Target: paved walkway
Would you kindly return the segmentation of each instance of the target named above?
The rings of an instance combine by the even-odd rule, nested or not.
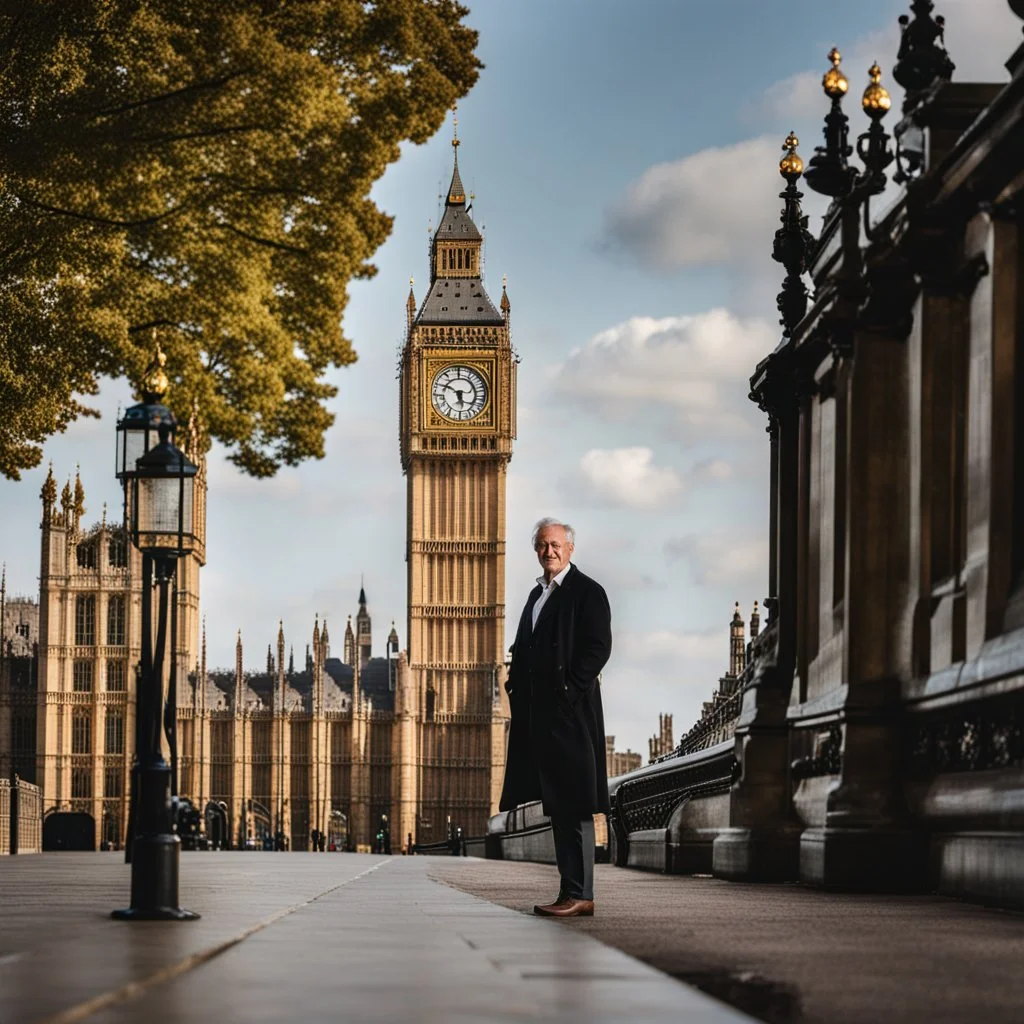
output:
[[[729,1024],[750,1019],[582,932],[575,922],[555,922],[520,914],[430,879],[440,859],[336,854],[196,853],[182,855],[182,904],[204,916],[191,923],[126,923],[109,920],[109,910],[125,904],[129,888],[129,871],[118,854],[49,854],[0,859],[0,1020],[3,1024],[142,1021],[299,1022],[458,1022],[462,1021],[669,1022],[676,1024]],[[482,867],[522,883],[530,866],[486,864]]]
[[[1024,916],[933,896],[829,895],[797,885],[745,885],[702,877],[667,876],[598,864],[595,881],[597,913],[593,919],[559,923],[560,928],[596,938],[723,999],[762,1020],[787,1024],[863,1024],[870,1021],[940,1024],[1016,1024],[1024,1020]],[[430,860],[433,877],[514,910],[529,912],[538,897],[555,893],[558,882],[553,866],[437,858]]]

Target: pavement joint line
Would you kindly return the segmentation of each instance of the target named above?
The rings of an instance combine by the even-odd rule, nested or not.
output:
[[[391,862],[392,858],[388,858],[302,902],[281,910],[232,937],[206,949],[190,955],[153,973],[140,981],[130,982],[116,989],[106,992],[47,1017],[41,1019],[35,1024],[75,1024],[104,1009],[131,1000],[208,962],[276,922],[336,891],[355,882]]]

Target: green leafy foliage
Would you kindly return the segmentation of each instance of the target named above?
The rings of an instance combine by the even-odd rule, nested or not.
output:
[[[421,144],[439,128],[450,105],[469,90],[478,75],[477,33],[462,23],[466,9],[450,0],[0,0],[0,471],[11,478],[40,461],[42,441],[88,410],[79,396],[95,394],[102,375],[124,375],[137,383],[150,359],[152,328],[157,327],[172,382],[167,401],[184,418],[196,407],[208,435],[225,443],[239,467],[258,477],[323,453],[323,436],[333,419],[325,404],[336,392],[325,373],[357,358],[341,327],[349,280],[373,276],[372,255],[389,234],[392,220],[370,201],[368,192],[408,139]]]

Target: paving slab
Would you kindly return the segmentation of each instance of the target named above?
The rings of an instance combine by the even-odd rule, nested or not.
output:
[[[795,884],[767,885],[742,884],[704,877],[664,875],[598,864],[595,875],[596,915],[590,919],[551,923],[557,928],[591,936],[773,1024],[862,1024],[867,1021],[1018,1024],[1024,1017],[1024,915],[930,895],[897,896],[826,893]],[[440,881],[527,915],[537,901],[551,898],[559,883],[553,866],[462,858],[431,858],[430,874]]]
[[[151,1021],[339,1021],[526,1021],[605,1022],[637,1020],[689,1024],[730,1024],[751,1018],[583,933],[516,912],[430,879],[431,859],[337,854],[199,853],[182,855],[181,904],[204,915],[198,922],[114,922],[107,916],[128,894],[129,871],[117,854],[53,854],[0,859],[0,1019],[4,1024]]]

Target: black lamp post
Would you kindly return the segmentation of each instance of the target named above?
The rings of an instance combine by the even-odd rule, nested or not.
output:
[[[160,354],[147,377],[143,405],[136,407],[119,424],[119,474],[125,489],[125,502],[131,539],[142,555],[142,647],[137,689],[136,743],[130,828],[132,878],[131,907],[111,913],[117,919],[191,920],[199,916],[178,906],[179,837],[173,832],[171,810],[171,767],[163,756],[160,740],[164,666],[168,620],[168,590],[180,557],[186,556],[196,544],[194,491],[197,468],[171,441],[175,419],[158,401],[166,387]],[[154,584],[158,592],[156,643],[153,638],[152,595]],[[130,456],[142,451],[132,466]]]
[[[159,442],[159,427],[166,426],[173,442],[176,432],[176,419],[162,400],[169,385],[164,369],[166,358],[158,346],[155,329],[153,333],[154,356],[146,371],[142,385],[142,402],[128,408],[116,427],[115,473],[122,486],[123,494],[122,522],[127,533],[128,529],[129,502],[137,461]],[[137,713],[135,724],[135,761],[132,767],[129,796],[129,811],[124,838],[126,863],[131,862],[137,805],[138,779],[138,753],[141,748],[141,719]],[[136,672],[136,693],[140,692],[142,686],[138,666]],[[149,585],[143,596],[143,606],[148,608]],[[150,619],[144,616],[143,626],[144,636],[150,625]]]

